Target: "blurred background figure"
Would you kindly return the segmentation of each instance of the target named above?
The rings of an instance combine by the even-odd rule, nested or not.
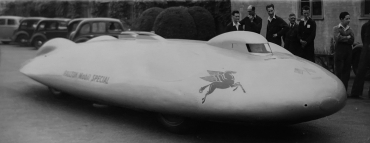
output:
[[[278,45],[282,46],[282,42],[281,36],[283,36],[289,28],[286,22],[281,18],[277,16],[276,15],[274,11],[274,5],[272,4],[266,6],[266,9],[268,13],[268,22],[267,26],[266,37],[267,41],[274,43]]]
[[[226,27],[226,32],[235,31],[243,31],[244,29],[243,30],[243,25],[239,22],[240,20],[240,15],[239,11],[235,10],[233,10],[231,16],[232,14],[232,22],[229,23]]]
[[[348,81],[350,77],[351,64],[352,54],[352,45],[354,42],[354,34],[352,30],[349,25],[350,21],[350,16],[348,12],[341,12],[339,17],[340,21],[339,25],[333,27],[333,32],[334,30],[333,36],[336,44],[335,45],[334,63],[335,65],[335,73],[337,76],[343,83],[346,89],[348,85]]]
[[[260,33],[262,26],[262,21],[261,16],[260,18],[257,14],[256,16],[255,10],[255,6],[251,5],[249,5],[247,9],[248,13],[248,14],[242,21],[241,19],[241,24],[245,25],[244,26],[244,30],[246,31],[250,31],[260,34]]]
[[[289,19],[290,23],[288,24],[289,26],[289,28],[287,32],[284,36],[284,48],[291,52],[293,54],[301,57],[302,52],[302,48],[300,42],[300,40],[298,36],[298,25],[296,22],[296,15],[293,13],[289,15]]]
[[[356,71],[357,71],[355,79],[353,85],[350,98],[359,98],[363,91],[365,79],[365,76],[367,72],[367,67],[369,67],[370,63],[370,20],[362,26],[361,31],[361,39],[363,43],[363,47],[361,51],[360,62],[359,60],[359,65]],[[370,94],[370,89],[369,92]]]
[[[302,11],[304,18],[300,21],[298,30],[299,32],[298,36],[299,36],[302,49],[302,58],[304,58],[312,62],[315,62],[314,43],[315,38],[316,34],[316,24],[314,20],[313,20],[309,17],[310,13],[310,9],[308,6],[304,6],[302,10]]]

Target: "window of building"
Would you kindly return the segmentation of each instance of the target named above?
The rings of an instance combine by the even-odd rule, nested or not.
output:
[[[370,18],[370,0],[362,0],[361,7],[361,15],[362,17],[366,17]]]
[[[299,16],[300,16],[304,15],[302,14],[302,10],[304,6],[309,6],[310,8],[310,14],[311,12],[310,17],[313,19],[321,19],[325,18],[323,16],[323,0],[300,0],[299,7],[300,13],[299,11]]]

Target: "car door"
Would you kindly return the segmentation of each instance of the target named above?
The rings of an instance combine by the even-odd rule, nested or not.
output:
[[[48,25],[48,26],[45,27],[45,34],[47,38],[47,39],[51,39],[59,37],[63,38],[67,38],[68,31],[67,28],[67,22],[63,21],[50,21]]]
[[[5,18],[0,18],[0,32],[1,30],[0,35],[0,39],[6,38],[5,37],[7,29],[7,25],[6,27],[7,23],[7,19]]]
[[[108,34],[112,36],[116,36],[120,34],[120,33],[124,31],[124,30],[121,23],[117,22],[108,22],[107,26],[109,26],[108,29]]]

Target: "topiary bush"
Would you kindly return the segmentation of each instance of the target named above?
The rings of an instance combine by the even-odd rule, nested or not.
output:
[[[163,10],[162,8],[157,7],[153,7],[144,11],[138,19],[136,19],[132,27],[132,30],[139,31],[149,31],[149,32],[153,30],[153,26],[155,21],[157,17]]]
[[[216,31],[215,24],[212,14],[209,11],[202,7],[198,6],[193,6],[188,9],[188,11],[193,18],[194,21],[196,26],[197,32],[195,40],[204,40],[206,41],[210,39],[216,35]]]
[[[188,8],[184,7],[170,7],[161,12],[157,17],[154,23],[153,29],[155,33],[165,38],[184,39],[195,39],[197,32],[195,23],[192,16],[188,13]]]

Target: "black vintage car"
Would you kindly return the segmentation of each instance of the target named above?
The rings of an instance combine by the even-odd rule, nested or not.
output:
[[[84,42],[92,38],[103,35],[110,35],[116,37],[118,37],[119,34],[124,31],[123,26],[123,25],[119,19],[111,18],[84,18],[78,25],[76,29],[70,34],[69,39],[77,43]]]
[[[31,37],[32,36],[39,21],[45,19],[44,17],[27,17],[22,19],[21,23],[16,31],[15,30],[12,39],[12,41],[22,46],[26,46],[28,45],[28,41]]]
[[[50,39],[55,38],[59,38],[57,37],[64,38],[68,38],[68,23],[70,20],[71,19],[63,18],[46,18],[48,19],[44,19],[39,22],[32,36],[29,41],[29,44],[33,45],[36,49],[40,48],[44,43]]]

